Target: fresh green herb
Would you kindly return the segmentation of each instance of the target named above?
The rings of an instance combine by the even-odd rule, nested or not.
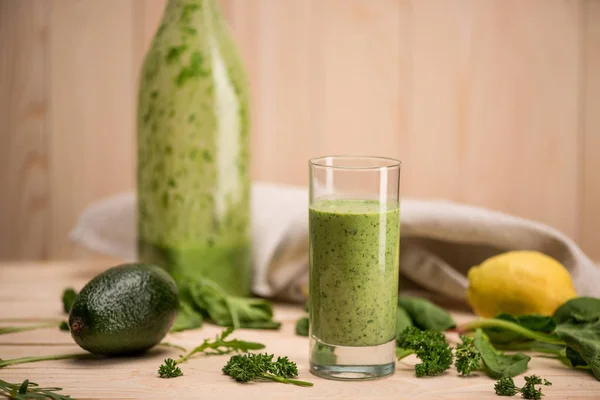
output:
[[[480,328],[485,330],[494,329],[490,340],[504,350],[519,350],[545,353],[574,368],[591,370],[596,378],[600,381],[600,299],[585,297],[578,297],[564,303],[555,313],[551,322],[545,317],[507,317],[477,320],[456,328],[459,333],[470,331]]]
[[[557,324],[573,322],[579,323],[594,322],[598,320],[600,316],[600,299],[588,297],[577,297],[566,302],[556,310],[553,316]]]
[[[222,372],[239,382],[245,382],[267,380],[300,386],[313,386],[314,383],[292,379],[298,376],[297,365],[286,357],[278,357],[277,361],[273,362],[273,354],[264,354],[256,354],[236,355],[232,356],[225,366],[222,368]]]
[[[593,322],[578,323],[574,322],[559,324],[556,329],[556,334],[565,342],[568,347],[566,353],[566,355],[573,366],[582,366],[584,362],[589,366],[597,379],[600,380],[600,320]]]
[[[308,336],[309,334],[309,318],[307,317],[301,317],[303,318],[298,319],[296,323],[296,326],[295,331],[297,335],[302,336]]]
[[[542,380],[538,375],[524,376],[526,384],[521,388],[517,387],[511,377],[504,377],[497,381],[494,387],[496,394],[500,396],[514,396],[519,391],[524,399],[540,400],[543,395],[541,388],[536,389],[535,385],[539,385],[542,384]],[[552,385],[548,380],[544,379],[544,385]]]
[[[497,395],[502,396],[514,396],[518,391],[516,386],[512,377],[502,377],[495,383],[494,388]]]
[[[400,335],[399,339],[397,339],[397,346],[401,349],[397,349],[396,355],[399,360],[411,354],[415,354],[422,362],[415,366],[415,373],[417,377],[430,376],[438,375],[450,368],[453,361],[453,356],[452,351],[443,333],[430,330],[422,331],[415,327],[407,327]]]
[[[177,364],[172,358],[168,358],[164,360],[164,364],[160,365],[159,370],[158,368],[158,373],[161,378],[172,378],[184,375],[178,366],[177,368]]]
[[[62,296],[62,300],[63,308],[64,313],[68,314],[77,295],[77,292],[72,288],[66,288],[63,292]]]
[[[507,355],[502,352],[496,350],[490,342],[488,337],[481,329],[477,329],[474,341],[475,346],[481,355],[485,368],[486,372],[490,377],[498,379],[504,377],[514,377],[526,370],[531,357],[522,353]]]
[[[55,328],[59,325],[55,322],[49,323],[32,325],[18,326],[0,327],[0,334],[6,334],[20,332],[33,330],[47,328]]]
[[[176,362],[178,364],[185,362],[195,354],[200,353],[207,355],[220,355],[229,354],[233,352],[247,352],[251,350],[260,350],[266,348],[262,343],[243,341],[238,339],[226,340],[226,339],[233,331],[233,327],[229,327],[222,332],[221,334],[216,336],[215,339],[205,339],[202,344],[179,358]]]
[[[456,326],[455,322],[448,312],[428,300],[422,298],[406,296],[400,296],[398,300],[398,305],[403,308],[410,317],[414,325],[422,330],[426,330],[443,331]]]
[[[493,319],[498,319],[511,322],[519,325],[524,328],[537,332],[545,333],[549,334],[553,332],[556,327],[555,321],[552,317],[532,314],[530,315],[522,315],[516,317],[506,313],[500,313]],[[532,339],[526,337],[521,334],[502,328],[492,327],[490,328],[485,328],[484,331],[493,343],[497,344],[504,343],[516,343],[520,341],[527,341]]]
[[[67,399],[71,400],[71,396],[55,393],[64,389],[57,387],[41,387],[36,383],[25,380],[21,383],[13,384],[0,379],[0,395],[12,399],[18,400],[41,399],[63,400]]]
[[[8,359],[4,360],[0,359],[0,369],[9,366],[35,362],[42,361],[46,361],[68,359],[86,359],[95,358],[95,355],[84,353],[86,354],[70,354],[54,355],[44,356],[28,357],[24,357],[12,359]]]
[[[482,358],[480,351],[476,347],[474,343],[474,339],[464,335],[460,335],[461,343],[456,346],[455,355],[455,366],[460,375],[465,376],[470,375],[470,373],[481,368]]]
[[[176,319],[171,329],[171,332],[178,332],[186,330],[195,329],[201,327],[203,323],[203,316],[199,313],[194,310],[189,304],[180,302],[180,304]]]
[[[544,382],[542,383],[546,386],[551,386],[552,384],[551,382],[544,378],[543,380]]]
[[[399,338],[401,333],[409,326],[413,326],[412,320],[409,315],[403,307],[399,306],[398,305],[397,312],[397,323],[396,332],[397,330],[396,339],[398,339]]]
[[[218,284],[206,278],[200,277],[188,278],[186,283],[180,285],[180,304],[186,304],[192,310],[209,319],[217,325],[226,326],[231,326],[235,328],[272,329],[279,329],[281,324],[273,319],[273,310],[272,305],[268,300],[253,298],[245,298],[228,295]]]
[[[64,331],[69,331],[70,329],[67,321],[61,321],[59,325],[59,330]]]

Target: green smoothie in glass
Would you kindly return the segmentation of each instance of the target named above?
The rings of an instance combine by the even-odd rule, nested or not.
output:
[[[310,163],[309,224],[310,367],[313,374],[330,379],[375,379],[393,374],[395,367],[395,347],[397,312],[400,243],[400,218],[399,195],[400,161],[379,157],[330,156],[312,159]]]
[[[386,343],[395,338],[398,290],[399,236],[399,208],[395,205],[381,205],[378,201],[360,200],[325,200],[316,202],[309,208],[309,216],[311,248],[311,277],[310,284],[312,333],[322,341],[328,344],[346,346],[373,346]]]

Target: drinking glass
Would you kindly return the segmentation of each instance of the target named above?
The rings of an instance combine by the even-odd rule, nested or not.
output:
[[[309,200],[309,266],[310,366],[312,374],[331,379],[374,379],[393,374],[395,367],[395,347],[398,291],[400,230],[399,186],[400,182],[400,161],[382,157],[348,156],[327,156],[309,160],[310,185]]]

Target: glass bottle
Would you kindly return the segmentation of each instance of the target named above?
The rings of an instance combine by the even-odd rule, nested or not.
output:
[[[235,43],[215,0],[169,0],[144,61],[139,82],[137,125],[137,192],[138,260],[163,266],[179,281],[200,276],[210,278],[231,294],[245,296],[250,294],[252,275],[251,261],[249,160],[250,156],[248,88],[244,68]]]

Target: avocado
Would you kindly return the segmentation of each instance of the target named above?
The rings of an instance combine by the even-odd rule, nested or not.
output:
[[[155,265],[135,263],[128,263],[115,266],[99,274],[86,284],[74,301],[69,314],[69,325],[72,337],[80,347],[96,355],[130,355],[144,352],[159,343],[170,329],[176,316],[178,304],[178,290],[175,282],[165,270]]]

